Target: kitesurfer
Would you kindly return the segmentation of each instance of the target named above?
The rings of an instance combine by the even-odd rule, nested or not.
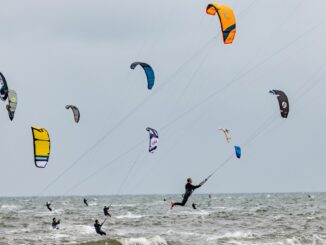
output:
[[[105,216],[107,216],[111,217],[111,215],[108,211],[110,207],[111,206],[104,206],[103,211]]]
[[[100,224],[98,220],[96,218],[94,226],[96,231],[96,233],[100,234],[102,237],[102,235],[106,235],[107,234],[103,231],[102,230],[101,228],[104,223],[106,219]]]
[[[197,209],[196,205],[198,204],[192,203],[192,205],[193,209]]]
[[[83,201],[86,206],[88,206],[88,202],[86,198],[84,198]]]
[[[51,210],[52,212],[51,204],[52,203],[48,202],[47,201],[46,206],[50,212]]]
[[[52,228],[55,229],[59,229],[58,225],[60,224],[60,219],[57,221],[55,217],[52,219]]]
[[[176,203],[171,202],[171,210],[175,205],[183,206],[185,205],[188,199],[194,190],[202,186],[207,180],[207,178],[198,185],[192,185],[192,179],[190,178],[187,179],[187,184],[185,186],[185,191],[186,189],[184,196],[183,194],[183,199],[181,203],[176,202]]]

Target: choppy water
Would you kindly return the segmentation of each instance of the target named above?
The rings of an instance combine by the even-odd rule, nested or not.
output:
[[[310,199],[307,194],[300,193],[296,194],[233,194],[213,195],[210,200],[207,195],[192,195],[186,207],[176,207],[171,211],[168,204],[169,200],[181,200],[180,196],[166,195],[167,201],[163,201],[163,196],[125,196],[87,197],[90,205],[86,207],[82,201],[83,197],[19,198],[0,198],[0,244],[128,244],[143,245],[158,244],[162,245],[169,244],[272,244],[326,244],[326,193],[313,193]],[[107,232],[107,237],[102,237],[96,234],[93,227],[94,219],[104,220],[103,205],[113,204],[110,210],[112,215],[103,226],[103,230]],[[51,221],[53,217],[61,218],[60,229],[56,230],[51,228]],[[45,202],[52,199],[54,212],[47,211]],[[199,203],[197,211],[191,208],[191,202]]]

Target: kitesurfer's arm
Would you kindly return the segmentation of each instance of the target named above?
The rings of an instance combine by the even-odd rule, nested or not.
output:
[[[201,187],[200,183],[199,185],[193,185],[189,183],[186,185],[186,191],[193,190],[197,189],[197,188]]]

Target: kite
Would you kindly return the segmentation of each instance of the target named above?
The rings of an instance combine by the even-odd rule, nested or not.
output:
[[[281,115],[283,118],[287,118],[289,111],[289,103],[287,95],[282,91],[280,90],[270,90],[272,91],[268,91],[272,94],[277,95],[277,97],[279,104],[280,111]]]
[[[210,15],[215,15],[216,13],[219,17],[222,31],[224,44],[231,44],[233,41],[235,36],[236,30],[236,23],[235,16],[232,9],[230,7],[222,5],[215,3],[208,4],[206,8],[206,13]]]
[[[151,66],[145,63],[139,62],[133,62],[130,67],[131,69],[135,69],[136,66],[139,65],[144,69],[147,79],[147,86],[149,90],[153,88],[154,84],[155,78],[154,72]]]
[[[240,159],[241,157],[241,148],[238,146],[234,146],[235,150],[236,157]]]
[[[34,154],[34,159],[36,167],[41,168],[45,168],[48,162],[50,153],[50,138],[48,133],[46,129],[45,128],[35,127],[31,127],[33,136]]]
[[[158,137],[159,139],[158,133],[155,129],[147,127],[146,129],[149,133],[149,152],[151,153],[155,153],[153,152],[157,149],[158,141]]]
[[[15,111],[17,106],[17,94],[14,90],[10,90],[9,88],[8,95],[8,105],[7,103],[6,108],[8,112],[10,120],[13,120]]]
[[[219,128],[219,130],[221,130],[224,134],[227,142],[229,143],[231,139],[230,133],[228,129],[224,128]]]
[[[0,99],[4,101],[7,99],[8,95],[8,88],[6,80],[2,73],[0,71]]]
[[[80,119],[80,114],[79,110],[76,106],[72,105],[66,105],[65,108],[68,109],[72,109],[72,110],[74,117],[75,122],[78,123]]]

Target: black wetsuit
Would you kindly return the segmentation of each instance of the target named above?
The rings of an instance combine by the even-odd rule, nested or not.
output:
[[[110,207],[104,207],[103,211],[105,216],[107,216],[111,217],[110,213],[108,212],[109,208]]]
[[[103,224],[102,222],[102,224],[96,223],[94,225],[96,232],[97,233],[101,235],[102,237],[102,235],[106,235],[106,233],[105,232],[101,230],[101,228]]]
[[[53,220],[52,225],[53,230],[54,229],[58,229],[57,225],[61,224],[60,223],[60,220],[57,221]]]
[[[83,201],[86,206],[88,206],[87,199],[86,200],[85,197]]]
[[[185,187],[186,190],[184,196],[183,194],[183,199],[181,203],[174,203],[173,206],[177,205],[184,206],[186,203],[188,199],[194,190],[200,187],[202,185],[199,185],[195,186],[189,183],[187,183]]]
[[[47,207],[49,211],[52,211],[51,206],[50,208],[51,204],[52,203],[46,203],[46,207]]]

